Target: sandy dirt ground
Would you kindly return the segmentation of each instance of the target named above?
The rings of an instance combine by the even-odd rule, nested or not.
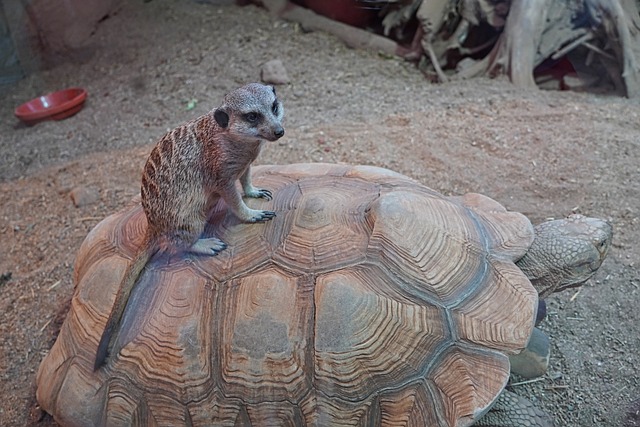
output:
[[[404,173],[445,194],[480,192],[497,200],[510,209],[524,212],[534,223],[576,212],[609,220],[616,229],[612,251],[597,276],[582,288],[549,298],[549,316],[541,327],[553,338],[552,359],[548,374],[536,382],[511,386],[553,415],[557,426],[634,426],[634,420],[625,420],[629,404],[640,397],[639,361],[640,327],[638,266],[640,231],[640,103],[615,96],[519,90],[503,80],[478,80],[438,85],[429,84],[411,64],[367,52],[351,50],[329,34],[303,32],[296,24],[275,20],[254,5],[241,8],[224,1],[155,0],[149,3],[129,2],[117,13],[102,22],[80,55],[73,61],[31,76],[5,91],[0,106],[0,348],[0,426],[55,425],[38,407],[34,397],[36,368],[56,338],[73,293],[72,272],[75,254],[88,231],[103,218],[121,208],[138,192],[141,168],[154,140],[167,130],[218,105],[224,93],[246,82],[260,80],[260,66],[270,59],[282,59],[292,82],[277,88],[287,112],[285,138],[266,147],[258,163],[337,162],[382,166]],[[25,127],[12,116],[15,106],[40,93],[70,86],[84,86],[90,94],[84,110],[70,119]],[[74,191],[94,192],[96,201],[76,207],[69,196]]]

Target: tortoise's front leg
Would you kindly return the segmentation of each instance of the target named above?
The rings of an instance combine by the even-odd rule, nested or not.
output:
[[[541,329],[534,328],[529,341],[525,349],[518,354],[509,356],[511,368],[511,372],[516,374],[526,379],[536,378],[545,374],[549,366],[551,348],[548,336]]]

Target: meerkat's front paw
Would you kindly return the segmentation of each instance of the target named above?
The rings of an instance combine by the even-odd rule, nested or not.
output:
[[[252,188],[245,190],[245,196],[252,198],[263,198],[267,200],[272,200],[272,192],[266,189],[260,189],[253,187]]]
[[[227,244],[217,238],[213,237],[214,238],[207,238],[198,240],[190,247],[189,252],[200,255],[205,255],[214,256],[222,251],[227,248]]]
[[[250,210],[250,217],[246,219],[246,222],[254,223],[261,222],[265,222],[270,220],[276,217],[276,213],[272,211],[260,210]]]

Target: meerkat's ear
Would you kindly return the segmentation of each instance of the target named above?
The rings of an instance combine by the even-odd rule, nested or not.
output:
[[[274,86],[270,86],[272,90],[274,95],[277,96],[275,87]]]
[[[219,126],[223,128],[227,128],[229,121],[229,116],[225,111],[220,108],[216,109],[214,113],[214,117]]]

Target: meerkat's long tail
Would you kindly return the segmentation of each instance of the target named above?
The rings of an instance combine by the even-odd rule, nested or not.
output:
[[[115,299],[111,312],[107,321],[97,349],[94,367],[94,371],[97,371],[105,362],[108,355],[113,349],[117,335],[117,331],[131,292],[136,285],[141,274],[149,260],[157,251],[157,246],[146,240],[144,245],[140,249],[126,270]]]

